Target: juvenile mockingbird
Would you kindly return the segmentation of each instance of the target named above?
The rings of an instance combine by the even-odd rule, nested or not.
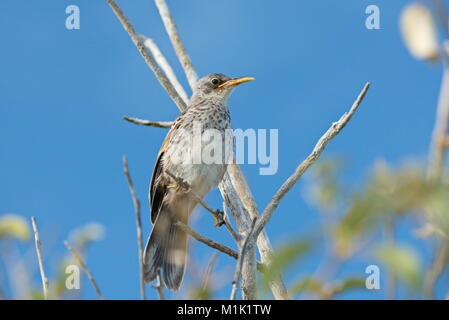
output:
[[[231,78],[222,74],[210,74],[198,80],[194,89],[188,108],[178,116],[165,138],[160,149],[153,172],[150,185],[149,196],[151,211],[151,220],[154,225],[152,232],[147,242],[144,255],[144,269],[145,281],[149,282],[155,279],[160,271],[161,277],[167,288],[173,290],[178,290],[181,284],[185,270],[187,245],[187,234],[176,225],[177,220],[187,225],[191,213],[198,203],[198,197],[202,198],[221,181],[226,170],[227,157],[220,157],[221,161],[210,162],[203,159],[203,154],[206,149],[212,153],[212,157],[217,156],[214,152],[221,151],[227,143],[225,131],[231,128],[231,121],[227,104],[228,97],[235,87],[242,83],[255,80],[249,77]],[[209,130],[219,134],[214,134],[207,138],[201,138],[199,142],[194,133],[195,129],[199,124],[202,135]],[[184,187],[179,183],[180,179],[185,182]],[[190,186],[190,191],[185,189],[185,185]]]

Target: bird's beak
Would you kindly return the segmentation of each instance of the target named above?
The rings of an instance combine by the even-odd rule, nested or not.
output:
[[[243,83],[255,80],[255,78],[251,77],[239,77],[241,78],[237,78],[231,79],[223,83],[216,88],[218,89],[222,89],[233,86],[236,86]]]

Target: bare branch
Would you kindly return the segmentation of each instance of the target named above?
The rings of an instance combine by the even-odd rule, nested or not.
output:
[[[189,56],[181,39],[175,23],[171,15],[165,0],[155,0],[155,3],[158,9],[166,30],[173,46],[177,56],[184,70],[187,79],[191,88],[193,88],[198,78],[197,74],[194,68],[191,60]]]
[[[437,109],[437,113],[432,137],[430,158],[429,177],[432,181],[436,182],[440,179],[443,167],[445,155],[447,148],[445,141],[446,139],[449,126],[449,66],[445,66],[444,72],[441,84],[439,100]]]
[[[84,261],[75,249],[70,245],[68,241],[64,241],[64,244],[71,253],[79,265],[79,266],[86,274],[89,280],[93,286],[96,292],[100,299],[104,300],[105,298],[102,294],[92,274],[88,268]]]
[[[187,225],[177,220],[176,225],[178,227],[198,241],[231,257],[238,260],[239,253],[235,250],[229,247],[204,236],[200,234],[191,228]],[[264,273],[264,267],[263,263],[257,262],[257,270]]]
[[[219,189],[225,202],[227,207],[230,211],[236,223],[239,233],[243,234],[247,234],[251,228],[252,221],[250,215],[241,200],[234,184],[231,178],[230,178],[229,169],[225,174],[223,179],[219,185]],[[256,255],[254,246],[250,246],[248,251],[251,259],[245,259],[245,263],[242,269],[242,281],[241,285],[242,293],[242,297],[245,299],[255,296],[256,281],[255,264]],[[273,294],[276,299],[285,299],[275,287],[271,286]],[[276,284],[280,287],[285,287],[282,280]]]
[[[124,116],[123,119],[132,123],[140,125],[150,126],[162,128],[169,128],[172,126],[173,122],[156,122],[135,118]]]
[[[158,80],[181,111],[185,110],[187,106],[174,87],[163,70],[159,67],[152,53],[148,51],[143,43],[139,41],[139,37],[135,31],[134,27],[131,24],[128,19],[120,8],[114,0],[106,0],[118,18],[126,32],[128,33],[132,41],[139,51],[147,64],[153,72]]]
[[[207,290],[209,287],[210,275],[211,277],[212,271],[216,263],[219,253],[214,251],[205,270],[202,279],[202,288],[203,290]]]
[[[243,265],[247,254],[248,254],[247,250],[249,247],[249,243],[254,240],[252,240],[254,229],[257,219],[254,219],[251,228],[248,233],[242,246],[241,247],[239,258],[238,257],[236,269],[233,282],[232,283],[232,288],[231,293],[230,300],[235,300],[236,298],[238,284],[241,274]]]
[[[298,166],[293,174],[283,184],[264,210],[256,224],[254,235],[257,237],[258,235],[263,229],[270,219],[273,213],[278,206],[283,197],[287,194],[312,164],[314,164],[326,147],[329,142],[344,128],[358,108],[366,94],[371,84],[372,83],[367,82],[349,111],[342,116],[337,122],[333,123],[331,127],[327,131],[319,140],[315,146],[311,154]]]
[[[236,242],[238,244],[240,244],[242,237],[240,233],[233,229],[231,223],[229,219],[228,213],[226,208],[226,204],[223,200],[223,219],[225,223],[224,223],[229,232]]]
[[[142,35],[138,36],[140,37],[144,44],[152,53],[155,59],[159,66],[165,73],[170,81],[173,85],[180,96],[184,101],[187,105],[189,98],[187,94],[182,86],[179,82],[173,70],[168,62],[162,53],[159,48],[153,40]]]
[[[224,182],[229,187],[230,183],[235,190],[245,210],[241,210],[242,214],[246,213],[253,219],[259,218],[259,211],[253,196],[242,172],[239,166],[235,164],[232,164],[228,166],[228,171],[229,177],[225,177]],[[257,238],[257,244],[259,253],[263,263],[267,265],[271,262],[271,258],[273,254],[273,249],[271,243],[264,229],[262,230]],[[271,276],[268,284],[275,299],[287,300],[289,297],[287,289],[282,278],[281,274]],[[232,188],[228,187],[223,191],[228,192]],[[230,178],[230,182],[226,182],[226,178]]]
[[[45,273],[42,254],[41,248],[41,244],[36,219],[34,216],[31,219],[32,223],[32,227],[34,232],[35,244],[38,261],[41,278],[42,282],[43,292],[44,299],[47,300],[48,298],[48,290],[49,284],[48,279]]]
[[[177,220],[176,225],[180,228],[185,232],[194,238],[198,241],[208,246],[226,254],[231,257],[235,259],[237,259],[239,254],[238,253],[238,252],[232,249],[227,246],[213,240],[204,236],[203,236],[191,228],[187,225]]]
[[[140,206],[140,202],[137,197],[130,173],[128,167],[126,155],[121,158],[123,162],[124,173],[127,179],[128,186],[132,197],[135,210],[136,224],[137,233],[138,255],[139,267],[140,275],[139,279],[140,285],[140,294],[142,300],[146,300],[145,284],[144,277],[143,249],[142,228],[141,221]]]

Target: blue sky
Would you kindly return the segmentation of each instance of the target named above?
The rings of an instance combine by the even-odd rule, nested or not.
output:
[[[122,169],[121,156],[126,153],[141,203],[145,238],[150,231],[147,191],[153,165],[166,130],[131,125],[120,118],[126,115],[145,119],[166,121],[174,119],[179,112],[150,71],[105,1],[78,0],[42,1],[6,0],[0,2],[0,32],[2,43],[0,54],[0,213],[12,212],[37,217],[46,241],[52,243],[46,254],[51,275],[53,265],[65,251],[62,242],[72,229],[92,221],[101,222],[106,228],[106,237],[89,249],[89,265],[108,299],[138,299],[138,272],[133,207]],[[239,87],[229,101],[234,128],[279,128],[279,169],[276,175],[260,177],[258,165],[244,165],[243,169],[260,208],[264,208],[281,184],[308,154],[324,131],[348,109],[366,81],[372,81],[373,85],[361,108],[345,130],[329,145],[323,157],[342,155],[350,161],[344,178],[353,185],[365,176],[376,159],[383,158],[392,163],[399,163],[405,158],[425,158],[428,151],[439,87],[441,67],[412,59],[401,41],[398,25],[399,13],[407,1],[299,1],[238,0],[218,1],[203,0],[167,1],[199,75],[218,72],[236,76],[254,76],[257,80]],[[306,200],[301,181],[281,203],[266,230],[275,247],[290,239],[297,239],[319,225],[319,214]],[[154,39],[171,63],[183,84],[188,87],[153,2],[149,0],[117,1],[139,32]],[[199,210],[192,223],[198,231],[234,247],[225,229],[214,229],[209,213]],[[71,4],[79,5],[81,13],[81,29],[69,31],[65,27],[65,8]],[[365,8],[371,4],[379,5],[381,12],[381,30],[365,29]],[[299,265],[285,277],[290,281],[313,271],[322,256],[315,254],[308,263]],[[195,261],[202,268],[213,253],[210,248],[191,241]],[[217,267],[230,282],[234,264],[232,260],[220,254]],[[368,257],[347,267],[347,271],[363,276],[365,267],[370,262]],[[355,291],[343,298],[383,298],[382,292]],[[212,207],[222,206],[219,194],[215,189],[207,198]],[[217,292],[217,297],[227,298],[230,289],[229,284]],[[86,282],[86,297],[95,299],[95,293]],[[410,230],[404,230],[404,241],[410,237]],[[149,288],[150,299],[156,294]]]

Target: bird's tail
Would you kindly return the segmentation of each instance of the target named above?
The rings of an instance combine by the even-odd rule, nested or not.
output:
[[[185,232],[176,226],[177,217],[170,212],[168,206],[163,206],[156,220],[151,234],[147,242],[144,255],[144,275],[146,283],[152,281],[157,277],[159,269],[163,281],[168,289],[173,290],[178,290],[181,284],[185,270],[187,243],[187,236]],[[180,221],[187,224],[187,221]]]

